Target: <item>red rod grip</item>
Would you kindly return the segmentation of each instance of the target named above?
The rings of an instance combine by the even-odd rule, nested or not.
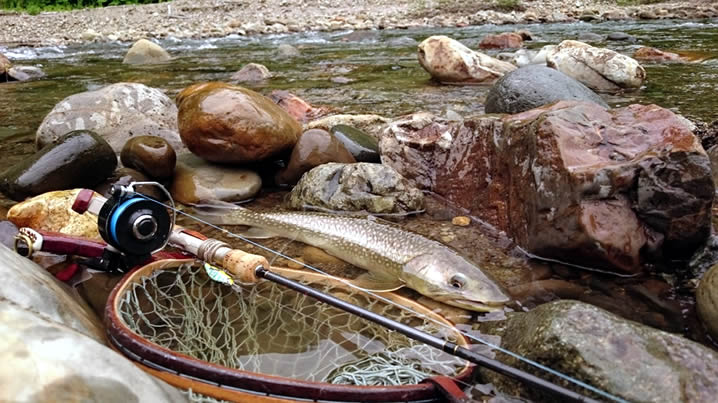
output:
[[[37,231],[42,235],[43,239],[42,251],[58,254],[77,255],[87,257],[98,257],[102,256],[103,252],[107,245],[103,242],[54,232]]]

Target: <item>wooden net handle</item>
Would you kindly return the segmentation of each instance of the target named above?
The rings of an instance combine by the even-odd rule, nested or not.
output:
[[[258,279],[255,273],[256,268],[260,266],[269,269],[270,265],[266,258],[262,256],[247,253],[238,249],[231,249],[224,257],[222,263],[222,267],[228,271],[240,282],[245,284],[252,283],[256,283]]]

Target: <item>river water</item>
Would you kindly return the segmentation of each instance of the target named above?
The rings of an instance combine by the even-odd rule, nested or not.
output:
[[[24,83],[0,84],[0,170],[10,166],[34,151],[34,133],[45,115],[65,96],[122,81],[138,82],[165,90],[171,96],[192,83],[214,80],[225,81],[246,63],[254,62],[266,65],[276,75],[268,82],[252,88],[266,94],[274,89],[288,89],[315,105],[322,105],[343,113],[373,113],[389,117],[420,111],[428,111],[441,115],[451,110],[465,116],[481,114],[488,86],[441,86],[433,83],[417,62],[416,44],[430,35],[441,34],[455,38],[474,48],[485,34],[525,29],[535,38],[525,46],[536,48],[574,38],[583,31],[604,34],[619,31],[633,35],[637,40],[594,43],[630,55],[641,46],[651,46],[666,50],[691,52],[707,60],[693,64],[646,64],[648,81],[639,92],[605,97],[613,107],[635,103],[655,103],[692,118],[709,122],[716,119],[718,70],[718,20],[701,21],[674,21],[585,23],[397,30],[368,32],[358,41],[341,40],[349,32],[315,33],[182,40],[170,38],[159,42],[176,58],[166,65],[131,67],[120,63],[130,43],[105,43],[46,48],[0,48],[0,52],[18,64],[37,65],[48,74],[45,79]],[[464,228],[454,227],[445,218],[460,213],[437,201],[431,201],[429,215],[401,222],[405,227],[439,239],[463,252],[509,286],[537,279],[557,279],[577,286],[581,299],[635,320],[670,331],[679,332],[705,343],[711,343],[695,319],[691,292],[672,285],[670,278],[655,271],[639,278],[621,279],[584,273],[558,265],[529,261],[516,251],[510,241],[479,225]],[[577,289],[558,289],[536,294],[524,303],[526,308],[559,297],[576,297]],[[286,59],[278,55],[277,46],[286,43],[297,47],[302,55]],[[256,203],[255,208],[270,207],[281,201],[283,193],[268,194]],[[273,245],[286,251],[301,254],[299,247],[280,242]],[[11,205],[12,201],[1,199],[3,207]]]

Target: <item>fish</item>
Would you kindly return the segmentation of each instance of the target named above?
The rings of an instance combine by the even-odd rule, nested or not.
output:
[[[370,291],[392,291],[406,286],[428,297],[446,304],[473,311],[488,312],[502,309],[511,299],[501,286],[472,262],[444,244],[415,233],[401,229],[394,225],[364,218],[311,212],[281,212],[259,213],[236,205],[195,207],[194,211],[201,219],[216,225],[246,225],[252,227],[245,235],[250,238],[267,238],[277,236],[299,241],[322,249],[334,256],[368,272],[351,281],[357,286]]]

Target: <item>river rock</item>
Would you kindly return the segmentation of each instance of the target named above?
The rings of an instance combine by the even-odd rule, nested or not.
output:
[[[699,279],[712,267],[718,263],[718,235],[712,233],[705,242],[694,252],[689,261],[687,267],[688,274],[686,277],[690,279]]]
[[[718,338],[718,265],[714,265],[701,277],[696,293],[696,305],[698,314],[706,328],[713,338]]]
[[[636,60],[608,49],[594,47],[582,42],[567,40],[560,43],[547,58],[547,65],[560,71],[576,79],[595,91],[614,93],[626,89],[639,89],[646,77],[645,70]]]
[[[635,52],[633,57],[637,60],[645,61],[650,62],[678,62],[683,61],[680,55],[670,52],[666,52],[655,48],[649,47],[641,47]]]
[[[427,114],[419,114],[392,122],[379,143],[383,163],[391,166],[418,187],[432,191],[465,208],[511,236],[525,249],[540,256],[551,257],[578,264],[633,273],[641,269],[641,257],[659,254],[690,254],[710,233],[710,209],[714,190],[708,157],[686,123],[671,111],[652,105],[634,105],[609,111],[593,103],[561,101],[516,115],[483,117],[456,122],[447,122]]]
[[[42,194],[15,205],[9,210],[7,219],[19,227],[29,227],[34,229],[55,232],[98,240],[102,239],[99,234],[97,224],[97,217],[90,214],[79,214],[75,212],[71,208],[80,189],[55,191]]]
[[[63,134],[73,130],[93,130],[107,141],[118,154],[129,138],[140,135],[149,135],[161,137],[168,141],[177,152],[186,152],[177,131],[177,109],[172,100],[159,90],[135,83],[117,83],[97,90],[71,95],[56,105],[44,119],[36,133],[36,141],[38,148],[54,141]]]
[[[584,31],[579,33],[578,34],[577,39],[578,41],[587,42],[601,42],[605,40],[607,38],[603,35],[598,34],[591,32]]]
[[[325,113],[325,109],[314,107],[304,100],[296,95],[285,90],[274,90],[269,94],[269,98],[299,122],[304,123],[317,118]]]
[[[506,73],[514,70],[516,66],[499,60],[478,52],[473,51],[459,42],[446,36],[431,36],[418,45],[418,59],[423,68],[435,79],[442,83],[465,84],[492,83]]]
[[[636,39],[635,37],[626,33],[622,32],[612,32],[607,35],[607,40],[616,41],[635,41]]]
[[[231,76],[231,81],[246,82],[250,83],[254,82],[258,82],[266,80],[272,77],[272,74],[267,67],[261,64],[253,63],[249,63],[244,66],[238,71]]]
[[[344,125],[351,126],[363,131],[368,134],[377,139],[381,137],[386,125],[390,120],[382,116],[370,114],[360,115],[341,114],[328,116],[311,121],[305,125],[305,130],[308,129],[318,128],[330,131],[332,127],[339,125]]]
[[[112,403],[149,401],[161,403],[188,402],[187,398],[178,390],[144,372],[132,362],[106,346],[100,341],[51,318],[35,309],[18,306],[8,301],[0,300],[0,331],[3,336],[0,340],[0,358],[4,364],[0,370],[0,402],[105,402]],[[42,284],[32,284],[36,288],[40,288]]]
[[[331,128],[331,132],[334,137],[341,142],[344,146],[358,162],[379,162],[380,159],[378,151],[378,142],[374,137],[370,136],[362,131],[351,126],[343,125],[337,125]]]
[[[276,184],[295,184],[304,173],[318,166],[329,162],[350,163],[356,162],[355,158],[351,154],[340,141],[327,131],[320,129],[310,129],[301,135],[291,154],[287,167],[282,170],[276,175],[275,180]]]
[[[146,39],[140,39],[133,44],[126,54],[123,60],[123,64],[130,64],[135,65],[150,64],[163,63],[172,59],[168,52],[161,47],[161,46]]]
[[[194,204],[206,201],[217,200],[229,202],[236,202],[252,198],[259,192],[262,183],[259,175],[249,170],[211,164],[190,154],[179,157],[171,190],[171,194],[174,200],[184,204]]]
[[[19,81],[27,81],[44,77],[45,73],[39,68],[34,66],[27,66],[17,65],[10,68],[7,73],[10,78]]]
[[[0,52],[0,81],[9,81],[6,75],[12,66],[12,64],[8,58]]]
[[[282,58],[289,58],[296,57],[300,55],[300,51],[295,47],[289,44],[280,44],[277,48],[276,54]]]
[[[485,113],[518,113],[561,100],[576,100],[593,102],[607,109],[608,105],[597,94],[576,80],[554,69],[538,65],[533,65],[520,68],[507,74],[496,82],[487,95]]]
[[[523,38],[520,34],[512,32],[505,32],[498,34],[490,34],[483,38],[479,44],[479,49],[504,49],[519,48],[523,46]]]
[[[121,153],[121,160],[124,166],[136,169],[146,174],[154,179],[164,179],[169,177],[173,174],[176,162],[176,153],[170,144],[165,140],[159,137],[153,136],[138,136],[130,139],[124,146]]]
[[[104,328],[99,319],[85,302],[74,294],[71,289],[57,280],[47,271],[29,259],[22,257],[4,245],[0,245],[0,257],[3,263],[0,267],[0,277],[6,286],[0,287],[0,301],[41,315],[47,320],[67,327],[100,343],[104,343]],[[4,388],[0,388],[0,394],[5,391],[6,384],[2,383]],[[5,336],[1,339],[7,342],[6,332],[1,333]],[[6,364],[2,367],[13,369]]]
[[[111,175],[117,164],[116,155],[108,143],[91,131],[83,130],[77,130],[69,133],[57,140],[57,144],[49,144],[31,156],[0,174],[0,190],[13,200],[22,200],[27,197],[50,191],[78,187],[91,187],[99,183]]]
[[[502,337],[501,346],[519,355],[542,363],[607,392],[631,402],[697,402],[712,401],[718,392],[718,352],[683,337],[623,319],[595,306],[575,301],[566,300],[544,304],[527,313],[509,313],[506,322],[481,322],[479,328],[482,333]],[[481,369],[482,378],[507,394],[518,395],[537,401],[554,400],[553,396],[542,396],[537,388],[532,388],[487,370]],[[507,364],[533,373],[564,386],[570,385],[557,378],[535,369],[514,358],[499,352],[496,359]]]
[[[292,208],[299,209],[310,206],[339,211],[367,211],[371,213],[403,213],[421,210],[424,204],[423,193],[413,186],[393,169],[387,165],[367,163],[344,164],[336,163],[329,163],[318,166],[305,174],[291,192],[289,203]]]
[[[293,147],[301,133],[301,127],[296,120],[279,107],[270,99],[245,88],[217,82],[192,85],[184,90],[176,97],[179,107],[178,121],[182,140],[193,153],[209,161],[224,163],[246,163],[267,159]]]

